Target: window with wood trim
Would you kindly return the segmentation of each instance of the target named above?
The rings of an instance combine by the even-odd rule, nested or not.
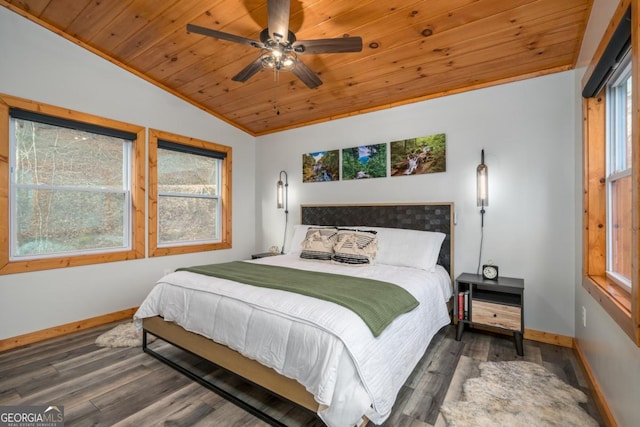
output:
[[[8,96],[0,94],[0,119],[2,131],[0,154],[1,185],[0,208],[2,216],[0,230],[0,274],[91,264],[144,257],[144,167],[144,128]]]
[[[638,247],[639,249],[638,221],[640,214],[638,191],[640,117],[638,113],[638,75],[639,34],[636,29],[638,24],[637,12],[632,14],[640,0],[622,0],[609,28],[599,46],[583,81],[584,151],[584,213],[583,286],[629,336],[636,344],[640,346],[640,309]]]
[[[149,244],[151,256],[159,256],[231,248],[231,148],[225,146],[152,129],[149,133]]]

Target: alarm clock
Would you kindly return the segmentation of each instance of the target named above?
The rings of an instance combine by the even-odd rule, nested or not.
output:
[[[483,279],[488,280],[497,280],[498,278],[498,266],[492,265],[483,265],[482,268],[482,275]]]

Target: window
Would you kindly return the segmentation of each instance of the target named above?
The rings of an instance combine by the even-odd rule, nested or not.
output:
[[[632,194],[631,182],[632,178],[631,152],[632,138],[632,94],[631,61],[629,52],[627,52],[617,70],[610,79],[606,91],[607,119],[607,175],[606,179],[607,211],[607,274],[608,278],[624,288],[628,293],[631,289],[631,278]]]
[[[207,142],[155,130],[150,130],[149,164],[150,180],[149,205],[149,244],[151,256],[156,256],[227,248],[231,247],[230,167],[231,163],[231,148]]]
[[[8,181],[3,181],[2,185],[7,190],[8,198],[0,198],[0,206],[8,215],[0,229],[0,241],[7,242],[0,255],[0,274],[144,257],[144,246],[136,243],[135,236],[140,234],[139,227],[144,228],[142,212],[135,209],[145,195],[134,172],[141,170],[138,162],[143,158],[138,141],[145,134],[142,128],[2,95],[2,127],[8,131],[3,136],[1,159],[0,168]]]
[[[638,192],[640,158],[637,152],[639,145],[640,129],[638,77],[639,73],[637,58],[640,52],[640,34],[638,30],[638,13],[631,13],[631,4],[638,4],[637,0],[622,0],[583,79],[584,153],[584,179],[583,286],[636,344],[640,346],[640,303],[638,250],[640,241],[638,226],[640,215]]]

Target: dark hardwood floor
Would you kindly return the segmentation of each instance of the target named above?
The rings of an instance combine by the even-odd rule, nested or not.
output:
[[[112,324],[0,353],[0,405],[64,405],[65,426],[211,426],[222,427],[267,426],[263,422],[136,348],[99,348],[93,343],[96,337],[111,328]],[[569,384],[584,391],[591,398],[584,408],[595,420],[601,420],[589,391],[586,376],[572,349],[524,340],[524,357],[517,356],[512,339],[507,336],[478,331],[465,331],[461,342],[455,341],[455,328],[448,325],[437,334],[421,361],[401,391],[391,416],[384,425],[390,427],[446,426],[438,409],[443,401],[460,399],[463,381],[479,375],[478,364],[483,361],[525,360],[541,364]],[[155,350],[201,374],[218,385],[243,397],[285,424],[293,426],[323,426],[314,415],[246,384],[203,360],[157,340],[151,345]]]

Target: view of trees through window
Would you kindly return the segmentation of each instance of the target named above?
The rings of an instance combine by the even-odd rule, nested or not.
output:
[[[129,239],[130,218],[129,169],[132,142],[114,137],[20,119],[12,119],[11,200],[11,252],[13,257],[36,257],[68,253],[127,248],[130,244]]]
[[[193,242],[214,242],[220,240],[220,203],[219,199],[220,159],[165,149],[158,149],[158,224],[159,228],[158,237],[158,245]]]

